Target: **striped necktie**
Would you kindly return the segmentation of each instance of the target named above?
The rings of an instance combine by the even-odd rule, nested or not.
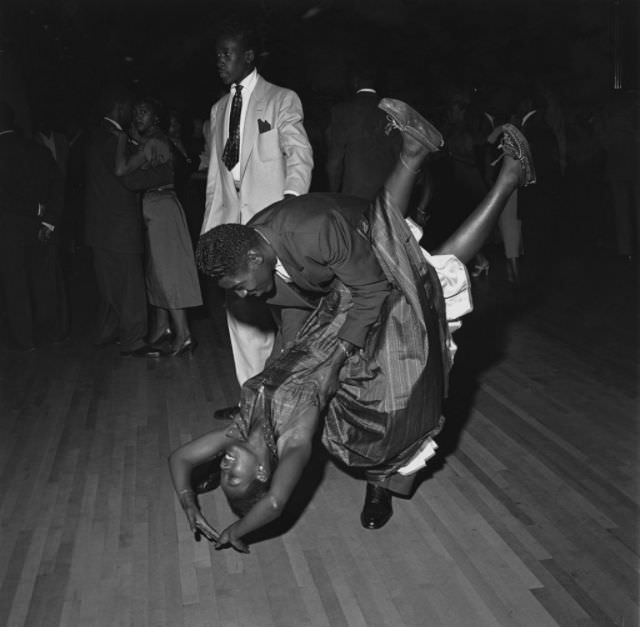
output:
[[[235,84],[235,93],[232,102],[229,123],[229,132],[227,141],[222,156],[222,161],[230,172],[237,163],[239,159],[240,137],[240,122],[242,106],[242,98],[241,91],[243,86],[239,84]]]

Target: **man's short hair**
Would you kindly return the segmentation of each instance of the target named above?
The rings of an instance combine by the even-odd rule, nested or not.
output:
[[[134,99],[133,94],[129,89],[122,85],[116,84],[106,86],[99,92],[96,105],[97,107],[97,112],[101,115],[106,115],[112,112],[117,105],[126,104],[132,104]]]
[[[253,51],[256,58],[258,57],[261,51],[260,46],[260,42],[256,28],[250,22],[237,18],[230,18],[222,23],[218,29],[217,40],[227,37],[240,41],[244,49]]]
[[[245,225],[235,224],[224,224],[210,230],[200,237],[196,250],[196,261],[199,269],[206,275],[219,280],[226,276],[232,276],[245,269],[247,262],[247,253],[261,243],[261,237],[254,229]]]

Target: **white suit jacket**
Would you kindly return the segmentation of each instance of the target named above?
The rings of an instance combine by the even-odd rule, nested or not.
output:
[[[303,109],[299,98],[295,92],[269,83],[258,75],[256,84],[247,105],[240,158],[240,191],[236,191],[232,175],[222,161],[225,138],[225,112],[231,94],[226,95],[214,104],[211,111],[210,138],[210,153],[207,181],[205,210],[201,234],[223,223],[246,223],[259,211],[282,198],[285,190],[300,194],[308,193],[313,165],[312,149],[303,125]]]

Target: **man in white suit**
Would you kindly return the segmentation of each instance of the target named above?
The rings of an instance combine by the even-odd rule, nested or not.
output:
[[[257,72],[255,66],[256,47],[252,30],[244,25],[228,23],[220,33],[216,46],[217,68],[223,83],[230,86],[230,92],[212,106],[210,121],[210,154],[207,180],[205,213],[201,233],[225,223],[246,223],[259,211],[288,195],[298,195],[308,193],[313,165],[312,149],[303,126],[303,109],[297,93],[266,82]],[[230,293],[227,297],[227,317],[237,377],[240,384],[261,371],[273,348],[274,328],[271,315],[265,303],[258,299],[241,299]],[[216,412],[216,418],[224,418],[234,408],[226,408]]]

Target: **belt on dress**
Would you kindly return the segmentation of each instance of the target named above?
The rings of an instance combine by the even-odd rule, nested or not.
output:
[[[151,188],[146,190],[145,193],[156,192],[173,191],[174,189],[174,185],[172,184],[167,184],[169,185],[160,186],[155,188]]]

